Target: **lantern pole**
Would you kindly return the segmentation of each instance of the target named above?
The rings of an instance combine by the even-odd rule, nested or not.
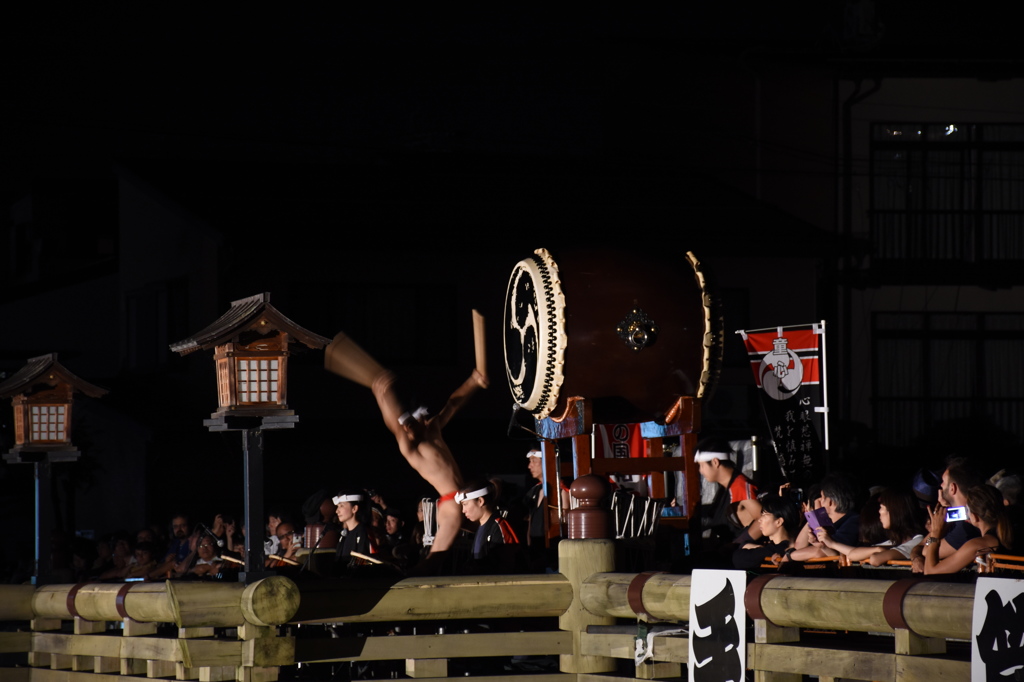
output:
[[[245,531],[244,570],[239,572],[238,580],[248,585],[277,573],[265,570],[265,557],[262,537],[265,524],[264,511],[264,469],[263,452],[264,430],[292,429],[299,420],[297,415],[268,416],[260,417],[227,415],[204,420],[204,425],[211,431],[241,431],[242,441],[244,492],[244,515]]]
[[[51,466],[48,457],[44,455],[42,459],[34,463],[35,493],[35,523],[36,527],[35,544],[35,568],[31,582],[36,585],[46,584],[52,572],[52,550],[53,512]]]
[[[232,302],[230,310],[213,323],[192,337],[170,345],[172,351],[185,355],[195,351],[213,349],[216,369],[219,407],[204,423],[210,431],[241,431],[244,473],[245,535],[244,570],[239,573],[239,580],[249,585],[274,573],[266,570],[263,540],[265,522],[264,511],[264,495],[263,430],[293,428],[300,418],[287,405],[288,358],[295,350],[323,348],[329,340],[300,327],[270,304],[270,293],[266,292]]]
[[[3,454],[2,459],[10,463],[32,464],[35,496],[34,514],[35,528],[33,585],[45,584],[52,579],[53,566],[51,536],[56,522],[53,507],[52,465],[57,462],[74,462],[81,454],[71,442],[71,412],[74,392],[81,392],[96,399],[106,394],[106,390],[80,379],[60,364],[56,352],[28,359],[26,365],[0,384],[0,398],[11,397],[15,424],[15,446],[8,452]]]
[[[244,496],[246,532],[245,537],[245,562],[244,573],[239,579],[247,584],[254,581],[250,579],[257,572],[263,577],[265,558],[263,544],[260,540],[264,524],[263,463],[263,433],[261,428],[242,430],[245,486]]]

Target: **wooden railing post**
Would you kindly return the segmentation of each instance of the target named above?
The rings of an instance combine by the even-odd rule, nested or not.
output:
[[[558,544],[559,572],[566,577],[573,590],[572,603],[559,619],[559,629],[572,633],[572,654],[560,654],[560,670],[565,673],[592,673],[611,672],[617,668],[614,658],[582,654],[581,635],[589,625],[612,625],[615,618],[593,615],[583,607],[580,596],[581,586],[592,574],[610,572],[614,569],[614,541],[609,539],[594,539],[590,540],[563,540]]]

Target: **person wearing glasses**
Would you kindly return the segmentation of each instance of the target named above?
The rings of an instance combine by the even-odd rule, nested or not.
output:
[[[197,558],[195,564],[188,572],[188,574],[199,576],[215,576],[220,573],[221,567],[221,558],[217,555],[218,547],[215,539],[208,534],[201,534],[196,544]]]

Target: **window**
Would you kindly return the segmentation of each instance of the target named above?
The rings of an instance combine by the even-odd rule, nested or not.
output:
[[[62,442],[66,440],[66,405],[31,405],[30,410],[30,422],[29,426],[31,435],[30,443],[55,442]]]
[[[950,122],[946,123],[877,123],[872,125],[871,148],[871,201],[870,224],[874,261],[911,260],[986,263],[1024,260],[1024,124],[977,124]]]
[[[1024,442],[1024,315],[999,313],[906,313],[884,312],[875,314],[873,336],[875,340],[874,419],[879,441],[888,445],[907,446],[939,422],[979,416]]]
[[[279,359],[275,358],[267,359],[238,359],[236,367],[238,404],[269,403],[278,403]]]

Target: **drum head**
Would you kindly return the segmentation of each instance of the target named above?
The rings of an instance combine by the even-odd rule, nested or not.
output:
[[[621,251],[576,251],[558,255],[558,264],[548,251],[540,249],[514,266],[507,287],[504,318],[505,372],[514,401],[537,418],[562,419],[570,396],[584,397],[591,406],[593,423],[633,423],[662,420],[682,395],[701,398],[709,391],[717,375],[724,340],[720,315],[713,314],[700,265],[692,254],[640,254]]]
[[[562,371],[566,341],[564,330],[564,300],[555,262],[546,250],[538,249],[534,255],[517,263],[511,275],[506,294],[504,318],[504,343],[506,376],[514,399],[520,406],[543,419],[553,410],[563,379]]]

